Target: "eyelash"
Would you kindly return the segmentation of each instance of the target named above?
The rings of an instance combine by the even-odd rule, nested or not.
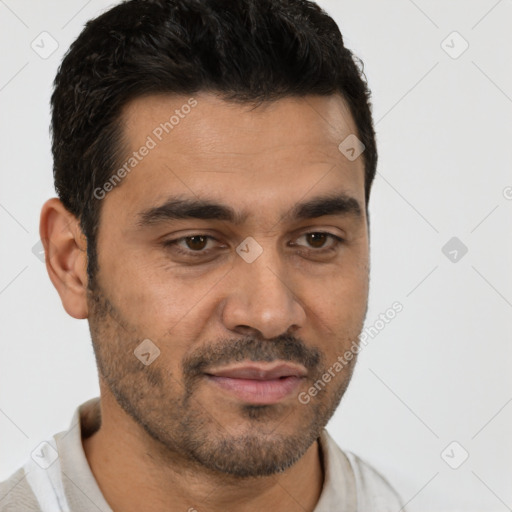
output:
[[[179,254],[194,257],[203,257],[210,254],[214,249],[203,250],[199,251],[185,250],[178,246],[178,243],[189,238],[197,237],[201,237],[217,241],[217,239],[209,235],[197,233],[171,240],[164,241],[162,244],[165,248],[173,248],[173,250]],[[331,238],[335,242],[327,248],[314,249],[305,249],[311,251],[316,254],[326,254],[335,250],[346,241],[342,238],[329,232],[315,231],[304,233],[298,237],[298,238],[312,234],[321,234]]]

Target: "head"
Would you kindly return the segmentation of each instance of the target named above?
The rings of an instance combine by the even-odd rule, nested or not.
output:
[[[369,266],[368,204],[377,158],[368,87],[335,22],[314,3],[302,0],[133,0],[120,4],[90,22],[70,48],[58,72],[52,99],[52,125],[55,185],[59,197],[44,204],[41,220],[41,238],[47,243],[49,274],[70,316],[88,319],[102,388],[161,449],[162,458],[176,453],[210,470],[244,477],[274,474],[289,467],[305,453],[335,411],[351,378],[357,354],[338,370],[332,368],[360,335],[367,307]],[[287,377],[289,392],[272,402],[234,393],[216,372],[242,362],[286,363],[299,370],[299,377]],[[316,384],[317,390],[307,404],[298,397]]]

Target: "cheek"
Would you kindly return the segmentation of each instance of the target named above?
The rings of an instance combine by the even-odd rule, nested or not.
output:
[[[354,290],[340,289],[335,290],[331,289],[326,290],[324,294],[315,297],[310,301],[312,312],[311,320],[313,324],[316,322],[321,330],[326,331],[326,335],[344,336],[349,336],[358,335],[363,323],[367,304],[367,294],[360,287]]]
[[[205,310],[208,303],[206,299],[209,291],[218,279],[208,276],[195,279],[187,279],[176,277],[171,270],[164,271],[157,265],[141,263],[141,259],[134,258],[130,260],[119,261],[113,270],[107,286],[110,291],[110,295],[117,308],[130,326],[134,328],[140,337],[148,338],[166,345],[172,342],[173,352],[186,349],[202,328],[200,318],[206,320],[208,316]]]
[[[368,296],[369,286],[369,277],[367,261],[363,255],[358,257],[354,254],[332,270],[332,272],[324,275],[321,279],[315,280],[310,280],[305,285],[314,290],[315,300],[323,304],[323,308],[327,308],[333,315],[338,316],[345,311],[351,315],[360,310],[365,308]]]
[[[350,272],[341,272],[331,279],[323,282],[321,287],[317,288],[314,293],[310,293],[307,302],[310,308],[310,320],[318,335],[318,341],[327,354],[332,357],[341,353],[356,339],[362,330],[366,313],[368,300],[368,273],[364,266],[359,267]]]

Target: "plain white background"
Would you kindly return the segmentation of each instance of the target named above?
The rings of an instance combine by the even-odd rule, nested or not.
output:
[[[338,22],[348,47],[361,57],[372,93],[380,159],[370,201],[372,270],[368,327],[397,300],[404,309],[364,347],[351,385],[328,429],[343,448],[353,451],[380,469],[399,491],[411,512],[512,510],[512,388],[511,384],[512,252],[512,66],[511,0],[416,0],[360,1],[324,0],[319,2]],[[44,1],[0,0],[0,41],[3,49],[0,71],[1,132],[0,245],[0,315],[1,325],[0,392],[0,479],[4,479],[20,465],[40,441],[67,427],[76,406],[99,393],[87,322],[67,316],[41,262],[31,251],[37,242],[41,203],[54,195],[49,134],[49,100],[52,82],[61,58],[87,21],[112,4],[103,0]],[[31,48],[33,40],[43,54],[59,44],[53,54],[41,56]],[[442,247],[455,236],[454,246]]]

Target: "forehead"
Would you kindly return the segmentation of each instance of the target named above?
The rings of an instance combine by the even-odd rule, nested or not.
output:
[[[159,94],[139,97],[128,103],[123,110],[122,121],[125,137],[134,145],[144,142],[144,137],[150,133],[164,145],[174,142],[183,146],[184,138],[193,142],[194,150],[206,145],[215,143],[219,151],[236,148],[246,151],[274,150],[277,145],[283,146],[286,142],[293,143],[317,144],[337,142],[349,135],[358,132],[346,101],[340,95],[320,96],[288,97],[270,102],[265,102],[255,107],[253,103],[225,101],[214,94],[202,92],[192,96]],[[294,129],[290,131],[282,132],[285,127]]]
[[[195,199],[206,198],[227,204],[237,211],[264,213],[277,210],[314,196],[325,195],[335,190],[356,198],[364,208],[364,162],[362,156],[351,162],[338,148],[341,142],[358,131],[346,103],[340,96],[287,98],[255,107],[250,104],[227,102],[207,92],[192,96],[155,95],[136,99],[127,105],[121,117],[127,151],[124,162],[125,171],[122,181],[109,192],[107,203],[123,211],[134,220],[140,211],[156,206],[170,196]]]

